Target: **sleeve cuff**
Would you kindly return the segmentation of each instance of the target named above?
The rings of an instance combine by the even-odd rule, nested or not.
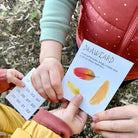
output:
[[[40,42],[44,40],[53,40],[58,42],[62,44],[63,46],[65,42],[66,32],[61,30],[62,29],[56,29],[55,27],[54,31],[52,28],[51,30],[52,26],[51,28],[43,27],[43,29],[41,29]]]
[[[10,85],[8,84],[6,75],[7,71],[7,69],[0,69],[0,93],[10,89]]]
[[[38,112],[32,119],[33,120],[46,127],[50,129],[56,133],[64,138],[69,138],[72,134],[73,136],[73,133],[70,127],[63,121],[59,118],[55,116],[49,112],[43,109],[40,109]]]

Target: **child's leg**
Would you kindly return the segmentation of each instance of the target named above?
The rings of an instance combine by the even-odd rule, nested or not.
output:
[[[16,129],[17,128],[23,127],[22,126],[25,122],[25,120],[20,114],[10,107],[6,106],[7,105],[0,104],[0,132],[3,132],[8,134],[12,134]]]

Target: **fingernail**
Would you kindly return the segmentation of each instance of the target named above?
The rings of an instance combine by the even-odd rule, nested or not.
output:
[[[97,121],[98,119],[98,117],[94,115],[92,117],[93,121]]]
[[[60,100],[64,97],[60,94],[58,96],[59,101]]]
[[[25,87],[25,83],[22,83],[22,87]]]
[[[94,130],[95,127],[95,123],[92,123],[91,126]]]
[[[77,94],[79,95],[76,95],[78,99],[82,100],[80,99],[82,99],[82,95],[81,94]]]

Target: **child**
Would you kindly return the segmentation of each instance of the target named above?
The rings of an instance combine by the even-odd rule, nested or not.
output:
[[[35,137],[35,138],[39,137],[43,138],[47,137],[48,138],[60,138],[61,136],[64,138],[69,138],[71,135],[80,133],[82,130],[87,120],[87,114],[79,109],[79,107],[82,101],[83,97],[81,95],[77,95],[79,96],[74,97],[70,103],[64,102],[58,109],[52,110],[49,112],[43,109],[40,109],[37,114],[33,117],[32,121],[25,121],[23,117],[13,109],[12,108],[2,104],[0,104],[0,132],[2,132],[8,134],[13,134],[11,138],[31,138]],[[24,76],[21,73],[14,69],[0,69],[0,92],[11,89],[11,85],[16,85],[20,87],[24,87],[25,86],[24,82],[21,81]]]
[[[77,44],[79,48],[84,38],[100,46],[133,62],[134,62],[134,66],[132,68],[125,79],[125,81],[137,79],[138,77],[138,55],[136,51],[138,51],[138,47],[137,30],[138,26],[137,19],[137,14],[138,10],[137,6],[138,2],[137,0],[130,0],[124,1],[117,0],[115,4],[109,0],[100,1],[94,0],[83,0],[81,8],[76,36]],[[43,16],[40,21],[41,33],[41,46],[40,61],[40,65],[34,73],[32,81],[36,90],[38,91],[40,95],[47,99],[48,98],[54,102],[56,102],[62,98],[62,89],[61,82],[64,72],[60,61],[61,57],[62,46],[64,42],[66,34],[69,28],[69,22],[73,11],[78,0],[70,0],[66,1],[60,0],[54,1],[56,0],[47,0],[44,7],[43,12]]]
[[[6,133],[7,134],[11,134],[15,131],[17,127],[22,127],[22,126],[25,122],[24,118],[18,113],[13,109],[12,108],[2,104],[0,104],[0,132]],[[0,93],[11,89],[16,85],[20,87],[24,87],[25,86],[24,82],[21,81],[24,76],[23,75],[23,74],[14,69],[0,69]]]
[[[84,38],[106,49],[127,59],[135,63],[132,68],[126,77],[125,81],[137,79],[138,77],[138,55],[136,51],[138,51],[138,31],[137,33],[138,27],[138,0],[116,0],[114,4],[114,2],[110,0],[82,0],[77,30],[76,33],[76,41],[79,48]],[[62,99],[63,93],[61,82],[64,74],[63,69],[61,63],[61,57],[62,45],[64,44],[65,38],[69,28],[69,23],[70,19],[75,7],[77,0],[46,0],[45,5],[43,11],[43,16],[40,22],[41,32],[41,44],[40,61],[40,65],[34,73],[32,79],[33,85],[40,95],[49,100],[53,102],[57,102]],[[127,108],[123,107],[121,108],[125,110]],[[125,115],[126,116],[125,112],[121,112]]]
[[[68,138],[72,135],[75,134],[79,134],[82,130],[87,120],[87,114],[79,109],[79,107],[82,101],[82,96],[80,95],[78,95],[74,97],[70,103],[62,103],[61,107],[58,108],[49,112],[43,109],[40,109],[38,113],[33,117],[32,121],[28,121],[24,124],[22,128],[17,129],[11,138],[52,138],[59,138],[63,137],[64,138]]]

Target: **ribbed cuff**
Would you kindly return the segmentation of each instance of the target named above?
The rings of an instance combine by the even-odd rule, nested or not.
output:
[[[63,46],[65,42],[66,32],[67,31],[63,31],[60,29],[55,29],[57,28],[53,29],[46,27],[45,28],[44,24],[41,30],[40,41],[47,40],[53,40],[58,42],[62,44]]]
[[[69,138],[72,134],[73,136],[73,133],[70,127],[63,121],[59,118],[55,116],[49,112],[43,109],[40,109],[36,115],[31,119],[34,120],[40,124],[50,129],[56,133],[64,138]]]
[[[10,85],[8,84],[6,75],[7,73],[7,69],[0,69],[0,93],[5,91],[9,89],[10,89]]]

